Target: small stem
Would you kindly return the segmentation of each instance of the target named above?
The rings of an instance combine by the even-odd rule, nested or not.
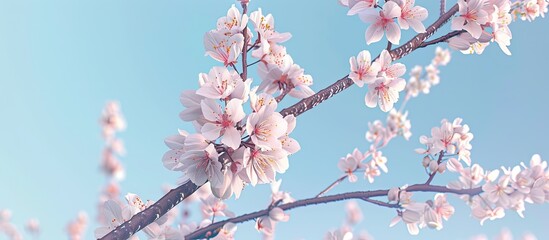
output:
[[[389,51],[391,51],[392,45],[393,44],[389,41],[388,40],[386,50]]]
[[[260,60],[262,59],[258,60],[252,63],[247,65],[247,67],[249,67],[258,63],[262,61]]]
[[[429,177],[428,179],[425,183],[426,185],[430,185],[430,184],[434,178],[437,172],[437,170],[433,171],[430,175],[429,173]],[[439,156],[437,162],[439,164],[440,164],[444,155],[444,151],[442,149],[439,154]]]
[[[388,203],[373,199],[367,198],[363,199],[363,200],[380,206],[390,208],[401,208],[401,205],[397,203],[396,204],[392,204]]]
[[[364,191],[352,192],[326,196],[312,198],[300,200],[290,203],[277,206],[283,210],[288,210],[307,206],[353,199],[360,199],[362,200],[374,197],[388,196],[387,195],[389,191],[387,188],[386,190]],[[229,222],[235,223],[240,223],[252,220],[269,214],[269,210],[267,209],[262,210],[246,214],[214,223],[193,232],[186,236],[185,239],[195,239],[199,238],[209,231],[213,231],[215,229],[219,229]],[[425,192],[448,193],[452,193],[460,195],[469,195],[471,196],[480,194],[482,191],[481,187],[470,189],[451,189],[444,186],[440,186],[421,184],[410,185],[406,190],[408,192]]]
[[[445,8],[446,2],[445,0],[441,0],[440,5],[440,15],[442,16],[445,12]]]
[[[248,50],[247,48],[249,39],[248,32],[248,28],[247,26],[243,29],[242,33],[244,37],[244,42],[242,52],[242,70],[241,77],[243,81],[246,81],[247,77],[247,54]],[[243,11],[242,15],[247,14],[247,3],[243,3],[241,4]]]
[[[420,44],[418,48],[423,48],[428,46],[431,45],[446,41],[453,37],[465,32],[465,30],[455,30],[457,31],[453,31],[445,35],[438,38],[434,39],[430,41],[422,42],[424,43]]]
[[[320,193],[316,195],[316,197],[320,197],[330,190],[343,181],[349,176],[347,175],[343,175],[343,176],[339,178],[336,180],[326,188],[320,192]]]
[[[278,102],[282,101],[285,96],[290,92],[293,87],[294,86],[291,86],[287,85],[284,89],[282,93],[274,99]]]

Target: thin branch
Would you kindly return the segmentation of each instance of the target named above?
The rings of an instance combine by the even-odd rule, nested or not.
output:
[[[176,188],[171,190],[159,200],[141,212],[135,215],[130,219],[100,239],[103,240],[107,240],[128,239],[137,232],[162,216],[171,209],[197,190],[199,186],[196,185],[190,181],[188,181]]]
[[[292,114],[296,117],[313,108],[322,102],[330,98],[354,84],[352,80],[347,75],[334,83],[311,96],[302,100],[291,106],[282,110],[280,113],[284,116]],[[400,47],[390,51],[393,60],[397,60],[409,54],[419,47],[423,42],[431,36],[455,14],[458,10],[458,5],[456,4],[447,12],[426,29],[426,33],[420,33]]]
[[[453,37],[465,32],[465,30],[455,30],[457,31],[453,31],[445,35],[438,38],[434,39],[430,41],[427,41],[421,44],[418,48],[422,48],[435,44],[442,42],[444,42]]]
[[[258,63],[262,61],[260,60],[262,59],[258,60],[252,63],[247,65],[247,67],[249,67]]]
[[[376,190],[374,191],[366,191],[352,192],[326,196],[320,197],[315,197],[301,200],[290,203],[279,205],[278,207],[284,210],[288,210],[301,207],[326,203],[341,201],[351,199],[359,199],[364,200],[373,197],[387,196],[389,190]],[[270,210],[266,209],[264,210],[258,211],[246,214],[233,218],[211,224],[203,228],[197,230],[186,236],[185,239],[197,239],[203,236],[207,236],[207,233],[223,227],[226,223],[231,222],[236,224],[256,219],[263,216],[267,216]],[[438,186],[421,184],[417,184],[407,187],[406,192],[426,192],[451,193],[461,195],[465,194],[471,196],[480,194],[482,191],[481,187],[470,189],[462,189],[460,190],[452,189],[442,186]]]
[[[316,195],[316,197],[320,197],[330,190],[332,189],[337,185],[343,181],[349,176],[347,175],[343,175],[343,176],[339,178],[336,180],[326,188],[320,192],[320,193]]]
[[[248,28],[246,25],[242,31],[242,33],[244,37],[244,45],[242,51],[242,55],[241,59],[242,63],[242,70],[241,77],[243,81],[246,81],[247,77],[247,67],[248,69],[247,62],[247,52],[248,52],[247,48],[247,44],[249,39],[248,32]],[[242,15],[243,13],[244,16],[247,12],[247,3],[242,2],[241,7],[242,5],[243,11]]]
[[[401,208],[401,205],[397,203],[392,204],[390,203],[383,202],[378,200],[367,198],[361,200],[368,202],[375,204],[379,206],[390,208]]]
[[[430,184],[434,178],[435,174],[436,176],[437,171],[436,170],[434,171],[430,174],[429,173],[429,177],[428,179],[425,183],[426,185],[430,185]],[[442,149],[439,154],[438,161],[437,159],[437,164],[440,164],[442,161],[444,155],[444,151]]]
[[[445,0],[441,0],[440,3],[440,15],[443,15],[445,12],[446,1]]]

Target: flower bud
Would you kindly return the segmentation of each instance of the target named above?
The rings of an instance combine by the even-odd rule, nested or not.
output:
[[[438,168],[438,163],[435,161],[431,161],[429,164],[429,168],[431,173],[436,172]]]
[[[430,157],[429,156],[425,156],[422,161],[422,165],[425,167],[427,167],[431,161]]]

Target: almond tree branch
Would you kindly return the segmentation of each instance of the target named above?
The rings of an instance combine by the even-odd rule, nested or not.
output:
[[[282,116],[286,116],[292,114],[296,117],[305,112],[313,108],[322,102],[330,98],[354,84],[352,80],[347,75],[326,88],[307,98],[305,98],[293,105],[281,111]],[[446,13],[440,16],[440,18],[427,28],[425,33],[420,33],[400,47],[390,51],[393,60],[397,60],[409,54],[419,47],[423,42],[431,36],[455,14],[458,10],[458,5],[456,4]]]
[[[200,187],[187,180],[187,182],[172,190],[148,208],[141,212],[135,215],[129,220],[125,222],[109,233],[102,238],[106,240],[115,239],[127,239],[140,230],[157,219],[194,192]],[[352,80],[347,75],[326,88],[311,96],[302,100],[295,104],[289,107],[284,109],[280,112],[282,116],[286,116],[292,114],[296,117],[309,110],[326,100],[330,98],[354,84]],[[458,5],[456,4],[447,12],[426,29],[426,33],[420,33],[403,45],[389,52],[394,60],[399,59],[411,53],[416,49],[437,30],[449,20],[458,10]],[[322,199],[333,196],[321,197]]]
[[[284,210],[288,210],[296,208],[325,203],[334,202],[351,199],[355,199],[366,200],[375,204],[382,203],[382,206],[395,207],[392,205],[383,203],[384,202],[369,199],[369,198],[376,197],[387,196],[389,190],[363,191],[352,192],[320,197],[315,197],[301,200],[290,203],[279,205],[278,207]],[[207,233],[223,227],[227,222],[238,223],[249,221],[269,214],[269,209],[258,211],[246,214],[233,218],[211,224],[203,228],[197,230],[186,236],[185,239],[198,239],[202,236],[207,236]],[[461,195],[465,194],[471,196],[480,194],[482,191],[481,187],[470,189],[463,189],[459,190],[451,189],[443,186],[439,186],[422,184],[415,184],[406,188],[406,192],[424,192],[451,193]]]
[[[418,48],[422,48],[435,44],[442,42],[444,42],[451,38],[467,31],[463,30],[455,30],[457,31],[453,31],[445,35],[438,38],[434,39],[430,41],[423,42]]]

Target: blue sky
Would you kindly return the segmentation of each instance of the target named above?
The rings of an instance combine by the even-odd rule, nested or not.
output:
[[[181,1],[171,0],[162,1],[128,0],[112,1],[28,0],[14,1],[0,0],[0,138],[0,208],[12,209],[14,222],[20,229],[30,217],[38,218],[42,226],[42,239],[65,239],[65,225],[81,210],[87,211],[91,221],[86,237],[92,239],[98,192],[106,181],[99,169],[100,152],[103,145],[97,120],[107,100],[119,100],[129,128],[119,136],[125,141],[127,153],[123,160],[128,175],[121,185],[123,192],[132,192],[153,200],[161,197],[163,184],[174,184],[180,174],[163,169],[161,158],[166,149],[162,140],[180,129],[192,130],[192,126],[177,118],[180,111],[179,94],[184,90],[197,88],[197,75],[219,64],[204,55],[202,41],[204,32],[215,27],[217,18],[223,16],[234,1],[226,0]],[[547,145],[549,108],[546,56],[549,20],[545,18],[530,23],[519,21],[512,24],[513,39],[510,48],[514,56],[505,56],[496,45],[489,46],[482,56],[472,56],[453,51],[451,64],[441,69],[441,82],[430,93],[411,100],[407,106],[413,134],[410,140],[396,139],[383,152],[389,159],[389,171],[370,185],[364,179],[355,184],[343,183],[332,193],[393,187],[425,181],[426,177],[420,163],[421,157],[412,151],[420,146],[418,136],[425,135],[444,118],[462,117],[474,134],[472,159],[487,168],[511,166],[527,160],[535,153],[549,160],[549,149]],[[302,150],[290,158],[290,169],[279,177],[283,179],[282,189],[299,199],[313,196],[341,175],[336,166],[338,159],[357,147],[365,152],[369,145],[364,138],[368,122],[386,117],[379,109],[370,109],[363,105],[366,89],[354,86],[299,117],[293,136],[301,143]],[[292,39],[284,44],[296,63],[314,78],[313,90],[320,90],[349,72],[348,58],[367,48],[375,56],[385,45],[384,41],[367,46],[363,37],[367,26],[356,17],[346,17],[346,10],[334,1],[252,0],[250,11],[260,6],[264,12],[274,14],[277,31],[293,33]],[[449,197],[457,212],[441,231],[423,230],[418,237],[409,236],[403,225],[387,228],[394,211],[360,202],[365,218],[357,228],[366,230],[378,239],[466,239],[474,234],[483,233],[493,236],[503,227],[510,228],[517,235],[529,231],[540,237],[548,235],[547,215],[549,206],[527,206],[524,219],[509,211],[504,219],[486,223],[483,228],[471,217],[468,208],[455,197]],[[327,231],[339,227],[344,220],[343,202],[291,210],[291,222],[278,224],[277,235],[280,239],[319,239]],[[269,186],[246,188],[241,199],[228,201],[230,209],[240,214],[264,208],[269,202]],[[410,69],[415,65],[427,65],[433,56],[434,47],[419,50],[401,60]],[[252,223],[240,224],[237,239],[258,239]],[[438,10],[437,4],[417,1],[433,14],[425,23],[432,22]],[[443,185],[456,176],[450,174],[435,179],[434,183]],[[283,101],[284,107],[294,103],[294,98]],[[414,34],[408,31],[403,34],[403,41]],[[426,200],[430,195],[418,195],[417,200]],[[449,31],[446,25],[438,34]]]

